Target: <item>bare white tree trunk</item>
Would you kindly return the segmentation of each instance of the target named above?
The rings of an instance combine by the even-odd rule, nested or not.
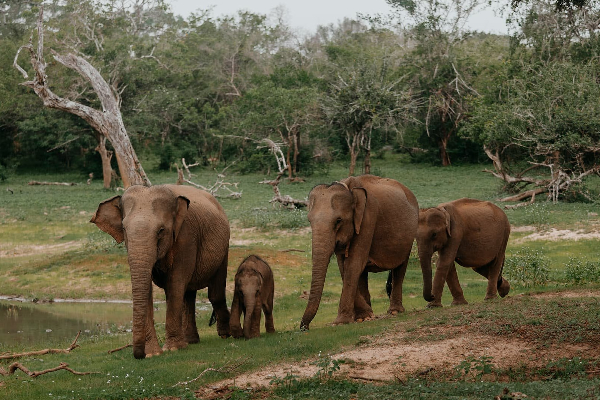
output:
[[[36,76],[30,81],[23,82],[22,85],[32,88],[43,101],[44,106],[61,110],[77,115],[85,120],[96,130],[111,142],[116,154],[122,179],[125,187],[136,184],[150,186],[151,184],[133,148],[123,123],[118,101],[110,87],[98,71],[84,59],[72,54],[60,55],[52,51],[54,59],[66,67],[76,72],[91,84],[102,105],[102,111],[81,104],[61,97],[52,92],[49,88],[45,71],[47,65],[43,57],[43,7],[40,5],[40,12],[37,24],[38,38],[38,47],[36,52],[33,46],[33,36],[28,45],[21,46],[16,54],[13,65],[21,72],[24,78],[28,79],[28,73],[17,64],[19,54],[22,49],[27,49],[30,54],[30,60]]]

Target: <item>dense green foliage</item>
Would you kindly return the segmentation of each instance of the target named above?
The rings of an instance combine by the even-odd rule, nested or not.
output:
[[[489,162],[481,145],[496,151],[509,171],[519,171],[530,161],[543,164],[550,156],[563,173],[577,176],[595,169],[598,159],[598,85],[596,61],[599,50],[598,27],[591,23],[600,13],[600,7],[595,1],[567,9],[545,0],[516,2],[505,10],[513,33],[511,37],[468,32],[463,29],[465,20],[484,4],[478,0],[417,2],[389,0],[395,13],[388,18],[366,17],[361,21],[345,20],[300,38],[282,19],[246,12],[215,18],[208,9],[183,18],[172,14],[164,0],[136,3],[57,0],[45,5],[46,60],[51,62],[50,48],[60,53],[73,52],[90,60],[119,95],[124,121],[138,154],[160,158],[159,168],[168,169],[182,157],[208,165],[218,162],[233,163],[242,171],[268,171],[278,167],[262,140],[269,139],[280,145],[290,165],[288,176],[311,174],[320,163],[336,158],[347,160],[366,157],[364,168],[369,171],[370,157],[388,148],[407,154],[414,160],[448,164],[455,162]],[[97,136],[87,124],[65,113],[44,109],[34,93],[18,84],[23,80],[11,64],[19,46],[26,44],[34,28],[38,2],[7,1],[0,29],[0,180],[16,169],[38,168],[100,173]],[[87,105],[98,106],[98,99],[85,81],[60,65],[50,62],[47,75],[51,85],[59,94]],[[567,199],[591,198],[582,183],[582,197],[572,193]],[[18,63],[28,69],[24,49]],[[537,170],[540,175],[556,174],[556,170]]]

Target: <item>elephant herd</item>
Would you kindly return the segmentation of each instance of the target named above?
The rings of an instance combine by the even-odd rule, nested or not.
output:
[[[506,296],[511,286],[502,276],[505,251],[511,227],[503,211],[491,203],[470,199],[462,199],[419,210],[417,199],[407,187],[392,179],[364,175],[314,187],[310,192],[308,217],[312,230],[312,278],[308,302],[300,324],[301,329],[307,329],[318,311],[330,257],[335,253],[342,280],[342,291],[335,325],[373,318],[367,273],[389,271],[388,290],[390,301],[388,313],[394,315],[405,310],[402,304],[402,285],[413,243],[417,241],[424,282],[423,296],[430,306],[440,306],[443,287],[446,281],[456,304],[466,304],[458,279],[455,263],[471,268],[489,280],[485,299]],[[259,336],[261,309],[265,315],[266,332],[274,332],[273,313],[274,279],[269,265],[258,256],[248,256],[237,269],[231,315],[225,297],[230,227],[223,208],[210,193],[187,186],[161,185],[152,187],[132,186],[121,195],[101,202],[91,221],[119,243],[125,241],[131,274],[133,305],[133,354],[137,359],[159,354],[164,350],[175,350],[199,341],[195,317],[196,291],[208,287],[208,297],[213,307],[218,335],[250,338]],[[154,326],[152,282],[165,291],[167,306],[164,345],[160,348]],[[439,256],[435,275],[432,280],[431,257],[435,251]],[[244,314],[244,325],[240,324],[240,314]]]

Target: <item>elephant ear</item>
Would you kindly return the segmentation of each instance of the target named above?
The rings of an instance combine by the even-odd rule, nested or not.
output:
[[[187,197],[183,196],[177,196],[177,208],[175,216],[173,232],[174,237],[174,241],[176,241],[180,230],[187,215],[189,207],[190,201]]]
[[[122,212],[120,208],[120,202],[121,196],[115,196],[100,203],[94,215],[91,219],[90,222],[95,224],[103,231],[109,234],[119,243],[123,242],[124,238],[124,233],[122,223]]]
[[[451,219],[450,215],[446,209],[445,207],[438,207],[438,208],[443,214],[445,218],[445,221],[446,229],[448,237],[451,237]]]
[[[352,189],[353,201],[353,206],[354,212],[353,214],[355,231],[358,236],[359,233],[366,209],[367,197],[367,193],[365,189],[361,187],[356,187]]]

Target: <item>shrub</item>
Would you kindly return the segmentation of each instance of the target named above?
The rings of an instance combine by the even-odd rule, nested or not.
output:
[[[525,287],[529,287],[542,286],[548,282],[549,278],[549,258],[545,256],[539,251],[528,249],[518,250],[513,256],[506,257],[504,268],[504,275],[512,282],[518,283]]]
[[[591,283],[600,282],[600,263],[597,263],[589,261],[585,262],[582,260],[577,258],[571,257],[566,265],[565,272],[567,281],[577,284]]]

